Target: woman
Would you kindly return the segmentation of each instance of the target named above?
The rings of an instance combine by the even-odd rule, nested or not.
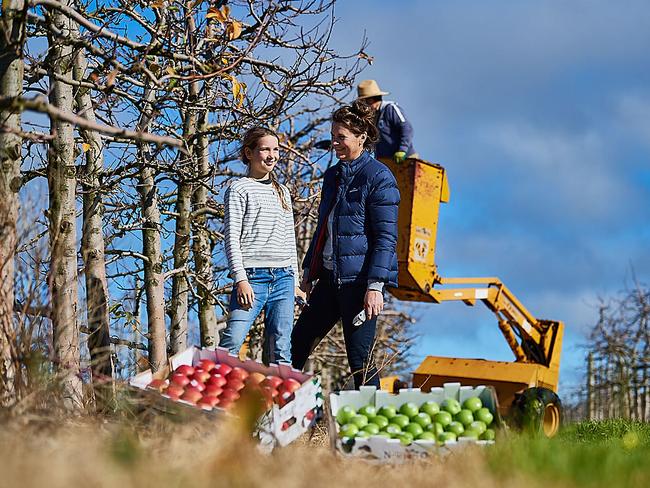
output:
[[[238,353],[252,324],[262,310],[265,312],[265,358],[270,362],[291,362],[290,338],[294,316],[294,292],[298,279],[294,224],[291,199],[288,189],[276,181],[272,172],[279,159],[279,145],[277,135],[271,130],[261,127],[255,127],[246,132],[242,141],[241,158],[248,167],[248,175],[233,182],[225,194],[225,244],[230,274],[235,282],[230,299],[230,312],[227,325],[221,335],[220,346],[226,348],[233,354]]]
[[[369,152],[378,135],[374,122],[374,114],[370,107],[358,100],[350,106],[345,106],[333,112],[331,133],[333,148],[340,162],[325,172],[316,231],[303,262],[304,273],[301,288],[308,295],[308,304],[303,310],[292,332],[292,355],[294,367],[302,369],[309,355],[332,328],[338,320],[342,319],[346,349],[356,388],[363,384],[379,386],[379,379],[372,356],[377,317],[383,309],[383,286],[397,286],[397,264],[396,251],[398,207],[400,196],[394,176],[388,168],[373,158]],[[365,311],[365,318],[354,321],[361,311]],[[318,281],[312,292],[312,282]]]

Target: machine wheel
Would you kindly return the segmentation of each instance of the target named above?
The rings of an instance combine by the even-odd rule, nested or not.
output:
[[[525,390],[516,396],[512,406],[513,411],[512,414],[516,424],[521,429],[534,435],[543,435],[548,438],[552,438],[557,434],[562,423],[562,404],[557,394],[547,388],[539,387],[533,387]]]

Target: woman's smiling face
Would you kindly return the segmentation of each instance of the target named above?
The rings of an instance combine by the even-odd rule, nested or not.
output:
[[[356,135],[343,125],[337,122],[333,122],[331,131],[332,141],[332,146],[338,159],[348,161],[358,158],[362,153],[364,148],[363,145],[367,136],[364,134]]]
[[[279,159],[279,145],[278,140],[275,136],[267,135],[258,139],[256,147],[253,149],[245,148],[245,154],[250,166],[250,176],[257,179],[267,177],[269,173],[273,170]]]

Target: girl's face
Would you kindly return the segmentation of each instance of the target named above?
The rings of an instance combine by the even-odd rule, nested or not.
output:
[[[367,137],[365,134],[357,135],[339,123],[335,122],[332,125],[331,133],[332,139],[332,146],[338,159],[346,161],[350,161],[359,157],[363,151],[363,145]]]
[[[277,163],[279,158],[279,146],[278,139],[271,135],[267,135],[258,139],[255,149],[245,148],[245,155],[249,162],[250,171],[249,172],[250,176],[257,179],[263,179],[267,178]]]

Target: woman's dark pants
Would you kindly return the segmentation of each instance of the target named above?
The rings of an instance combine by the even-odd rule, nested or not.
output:
[[[333,274],[324,269],[321,277],[312,291],[308,304],[303,310],[294,327],[291,340],[293,367],[302,370],[310,354],[340,319],[342,320],[346,350],[350,367],[353,374],[355,387],[358,389],[360,385],[373,385],[379,387],[379,377],[374,363],[373,352],[376,324],[376,319],[368,320],[358,327],[354,327],[352,323],[354,318],[363,308],[367,287],[363,285],[344,285],[339,288],[333,281]]]

